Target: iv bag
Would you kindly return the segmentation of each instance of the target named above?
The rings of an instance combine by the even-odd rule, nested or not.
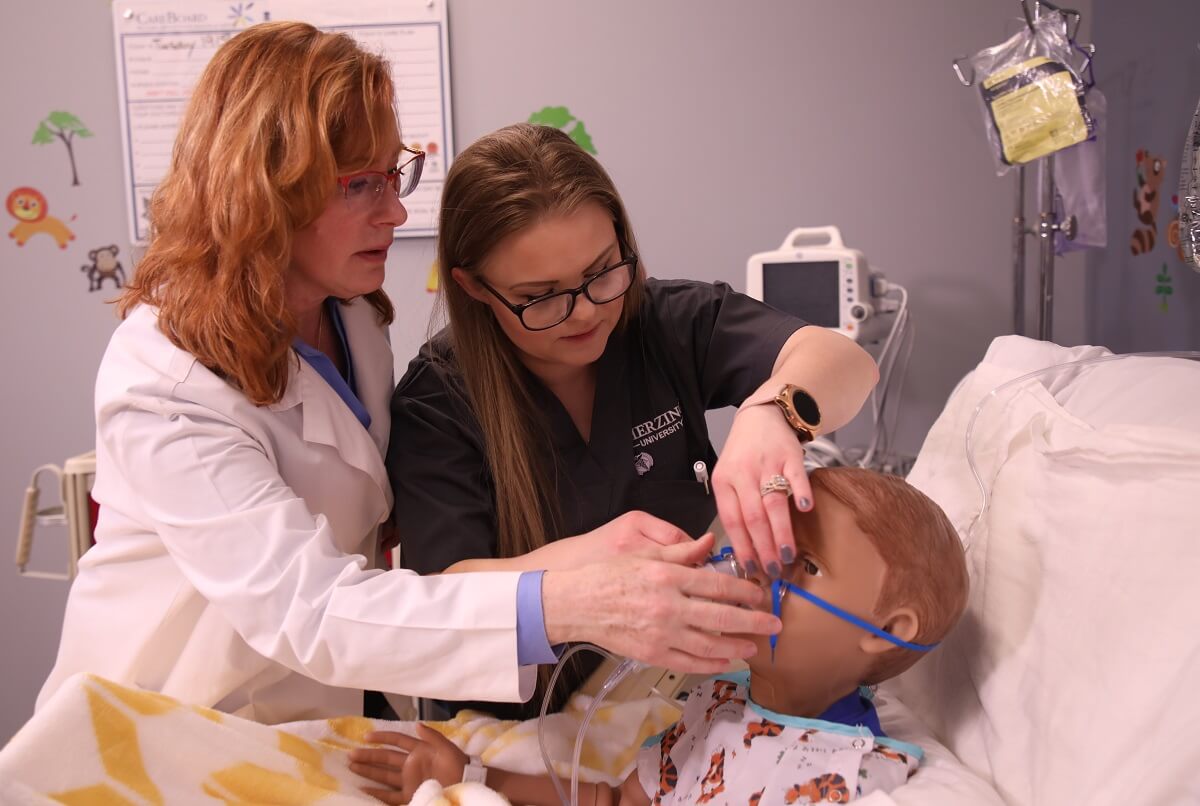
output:
[[[1024,164],[1081,142],[1091,136],[1094,124],[1084,102],[1084,84],[1071,65],[1072,52],[1064,15],[1055,11],[1046,11],[1034,24],[1033,31],[1026,27],[1005,42],[977,53],[969,61],[978,79],[987,135],[997,162],[997,175],[1003,175],[1014,165]]]

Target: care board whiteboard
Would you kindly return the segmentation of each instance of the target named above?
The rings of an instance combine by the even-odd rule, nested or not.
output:
[[[264,21],[300,20],[327,31],[348,34],[391,63],[404,144],[428,153],[420,186],[404,201],[410,217],[404,227],[396,229],[396,237],[426,237],[435,235],[437,212],[446,171],[453,153],[446,0],[353,0],[336,4],[322,0],[260,0],[232,3],[227,0],[118,0],[112,5],[128,218],[132,242],[143,245],[149,237],[148,201],[169,167],[178,124],[201,73],[220,45],[247,27]]]

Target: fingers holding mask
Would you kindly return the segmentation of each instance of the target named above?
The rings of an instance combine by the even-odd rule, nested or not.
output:
[[[807,511],[812,509],[812,492],[801,454],[797,457],[790,457],[782,461],[780,471],[766,476],[756,487],[752,481],[756,476],[748,470],[724,486],[734,492],[723,500],[718,497],[718,507],[735,552],[746,571],[752,576],[762,572],[772,579],[778,579],[796,557],[793,510]]]
[[[785,463],[782,472],[769,478],[760,489],[763,505],[768,515],[776,551],[784,567],[789,566],[795,561],[797,548],[794,529],[793,510],[808,511],[812,509],[812,494],[811,487],[802,458],[790,459]]]
[[[754,576],[763,567],[756,554],[744,521],[738,492],[733,483],[718,475],[714,476],[713,493],[716,500],[719,517],[734,551],[741,565]]]
[[[706,533],[695,540],[689,539],[685,542],[666,547],[660,552],[657,558],[663,562],[684,566],[694,566],[702,564],[711,556],[714,543],[714,534]]]
[[[774,406],[753,405],[738,412],[714,475],[718,511],[739,559],[750,574],[761,572],[778,579],[786,566],[794,562],[796,555],[792,518],[793,510],[806,511],[812,508],[812,492],[804,465],[804,449],[795,432]]]
[[[665,665],[680,671],[706,673],[728,669],[728,660],[753,655],[753,643],[734,634],[774,634],[780,627],[778,619],[761,609],[766,595],[756,584],[708,570],[649,560],[632,559],[621,563],[602,563],[577,572],[547,573],[543,580],[543,601],[548,636],[553,644],[566,640],[588,640],[623,656],[654,665]],[[679,545],[664,548],[664,557],[700,563],[712,544],[708,535],[693,546]]]
[[[746,636],[775,634],[781,627],[780,619],[760,608],[765,604],[765,592],[755,583],[710,571],[694,569],[680,569],[678,592],[683,598],[674,605],[678,614],[667,639],[671,650],[685,656],[698,671],[707,671],[710,662],[749,658],[756,653],[756,645]]]
[[[781,560],[773,532],[773,522],[757,480],[757,470],[749,468],[734,471],[724,478],[718,488],[717,502],[719,514],[729,536],[731,545],[739,561],[749,574],[753,576],[761,572],[778,578],[781,568]]]

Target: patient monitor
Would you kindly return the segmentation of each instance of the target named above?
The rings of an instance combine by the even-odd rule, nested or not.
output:
[[[836,226],[793,228],[778,250],[756,254],[749,258],[747,266],[747,294],[807,322],[835,330],[861,343],[877,341],[889,333],[890,317],[881,316],[880,304],[884,291],[872,277],[865,256],[857,250],[846,247]]]

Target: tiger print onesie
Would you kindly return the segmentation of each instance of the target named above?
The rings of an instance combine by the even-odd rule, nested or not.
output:
[[[690,691],[680,720],[662,734],[651,739],[638,751],[637,778],[653,804],[790,804],[846,801],[878,789],[890,790],[907,780],[919,764],[923,752],[916,746],[885,737],[872,703],[856,692],[835,703],[818,719],[797,718],[765,710],[749,699],[749,672],[743,672],[709,679]]]

